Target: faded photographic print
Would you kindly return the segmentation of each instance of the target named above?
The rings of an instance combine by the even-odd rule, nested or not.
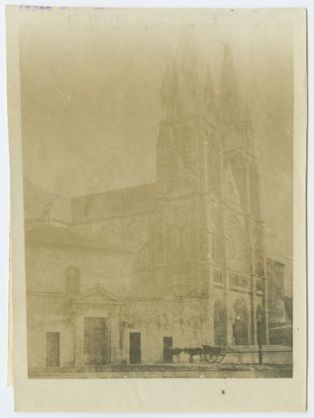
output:
[[[293,378],[293,29],[275,10],[271,17],[261,9],[249,10],[120,10],[86,9],[84,14],[70,8],[22,7],[20,28],[21,126],[23,171],[28,373],[30,378],[72,379],[136,378]]]

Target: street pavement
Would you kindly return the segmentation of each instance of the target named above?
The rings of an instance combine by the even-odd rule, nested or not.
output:
[[[66,368],[62,368],[34,370],[29,375],[30,378],[55,378],[64,379],[68,378],[75,379],[128,378],[226,378],[287,378],[292,377],[292,365],[254,364],[205,364],[173,363],[171,364],[148,364],[132,365],[128,364],[124,365],[93,366],[73,369]]]

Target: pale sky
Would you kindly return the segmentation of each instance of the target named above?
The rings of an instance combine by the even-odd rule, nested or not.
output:
[[[67,197],[75,196],[156,181],[156,158],[155,149],[160,119],[160,88],[166,65],[176,46],[178,34],[187,23],[194,31],[203,67],[210,67],[215,87],[219,86],[223,46],[227,42],[230,46],[242,94],[250,107],[255,133],[255,145],[261,177],[261,197],[265,224],[266,254],[287,264],[286,290],[291,293],[292,211],[292,157],[293,105],[292,29],[289,23],[289,11],[253,10],[177,11],[171,10],[113,11],[109,14],[103,9],[86,9],[84,13],[75,9],[26,9],[22,12],[20,54],[21,63],[23,159],[25,174],[34,185]]]

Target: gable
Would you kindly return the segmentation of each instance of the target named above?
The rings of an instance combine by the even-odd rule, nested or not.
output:
[[[111,294],[101,287],[97,286],[87,291],[82,294],[77,298],[74,301],[74,303],[91,303],[100,304],[98,303],[107,304],[117,304],[120,302],[118,298]]]

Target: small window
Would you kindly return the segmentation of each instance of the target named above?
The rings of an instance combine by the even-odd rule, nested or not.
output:
[[[65,273],[66,287],[66,294],[71,295],[76,295],[80,293],[80,270],[76,267],[71,266],[66,269]]]

